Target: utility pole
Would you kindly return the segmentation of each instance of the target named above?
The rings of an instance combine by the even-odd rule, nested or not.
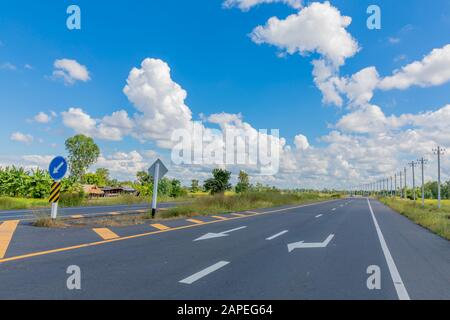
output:
[[[388,178],[390,177],[386,178],[387,188],[387,194],[388,196],[392,196],[392,189],[391,187],[390,189],[389,182],[390,178]],[[391,182],[391,186],[392,188],[392,183]]]
[[[394,196],[393,183],[393,178],[394,177],[390,176],[390,184],[391,182],[390,190],[390,194],[392,198]]]
[[[404,195],[406,201],[407,198],[407,170],[405,166],[404,171]]]
[[[413,197],[414,201],[416,201],[416,197],[415,182],[415,170],[416,162],[412,161],[412,162],[408,164],[411,166],[412,170],[412,176],[413,192]]]
[[[422,207],[426,206],[425,205],[425,188],[424,171],[424,166],[427,162],[427,160],[425,160],[422,156],[422,158],[417,161],[417,162],[421,164],[421,171],[422,189],[421,187],[422,195]]]
[[[395,197],[397,197],[397,173],[395,173]]]
[[[445,149],[438,146],[437,148],[433,150],[436,155],[437,153],[438,159],[438,207],[440,210],[441,206],[441,165],[441,155],[443,155],[445,151]]]
[[[400,182],[400,194],[402,200],[403,197],[403,193],[402,178],[402,172],[401,170],[399,174]]]

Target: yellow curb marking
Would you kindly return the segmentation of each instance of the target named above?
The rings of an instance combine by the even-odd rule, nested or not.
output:
[[[83,215],[72,215],[71,218],[75,219],[79,219],[83,218]]]
[[[247,215],[235,213],[232,213],[231,215],[239,217],[244,217]]]
[[[109,240],[119,238],[119,236],[107,228],[94,228],[93,231],[97,233],[101,238],[105,240]]]
[[[221,216],[212,216],[212,218],[215,218],[221,220],[227,220],[229,219]]]
[[[12,220],[10,221],[6,221],[1,224],[0,225],[0,259],[4,258],[5,255],[11,241],[14,233],[20,221],[21,220]]]
[[[199,220],[193,219],[188,219],[185,221],[191,222],[197,224],[204,224],[205,222]]]
[[[166,226],[165,225],[159,224],[158,224],[151,224],[151,226],[159,230],[168,230],[171,228]]]

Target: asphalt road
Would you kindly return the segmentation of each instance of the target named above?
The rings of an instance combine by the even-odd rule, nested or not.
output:
[[[360,198],[339,200],[302,207],[288,207],[247,212],[244,216],[226,215],[160,222],[157,232],[154,226],[145,225],[110,229],[118,238],[100,241],[92,230],[34,231],[24,226],[17,230],[4,259],[0,259],[0,299],[7,299],[254,299],[450,299],[450,243],[420,227],[374,200]],[[68,278],[67,267],[77,265],[81,271],[81,290],[68,290],[66,283]],[[380,288],[368,289],[368,277],[379,280]],[[51,233],[43,237],[43,232]]]
[[[150,203],[146,203],[142,204],[126,205],[102,206],[81,207],[61,208],[58,209],[58,217],[68,217],[80,215],[87,216],[97,216],[112,212],[130,212],[150,209],[151,205]],[[17,219],[23,221],[30,221],[35,220],[37,216],[43,214],[50,215],[50,208],[46,209],[39,209],[31,210],[27,209],[21,210],[0,210],[0,222],[4,221]],[[158,208],[167,208],[176,205],[177,203],[170,202],[172,203],[162,203],[158,204]]]

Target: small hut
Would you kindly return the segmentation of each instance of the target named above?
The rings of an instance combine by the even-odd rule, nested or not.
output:
[[[95,185],[83,185],[83,190],[85,194],[86,195],[90,198],[95,198],[104,197],[105,193],[99,187]]]

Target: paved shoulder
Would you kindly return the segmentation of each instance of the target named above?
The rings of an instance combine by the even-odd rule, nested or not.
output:
[[[373,209],[382,231],[391,251],[411,299],[450,299],[450,242],[436,235],[424,228],[416,224],[407,218],[399,214],[377,201],[371,201]]]

